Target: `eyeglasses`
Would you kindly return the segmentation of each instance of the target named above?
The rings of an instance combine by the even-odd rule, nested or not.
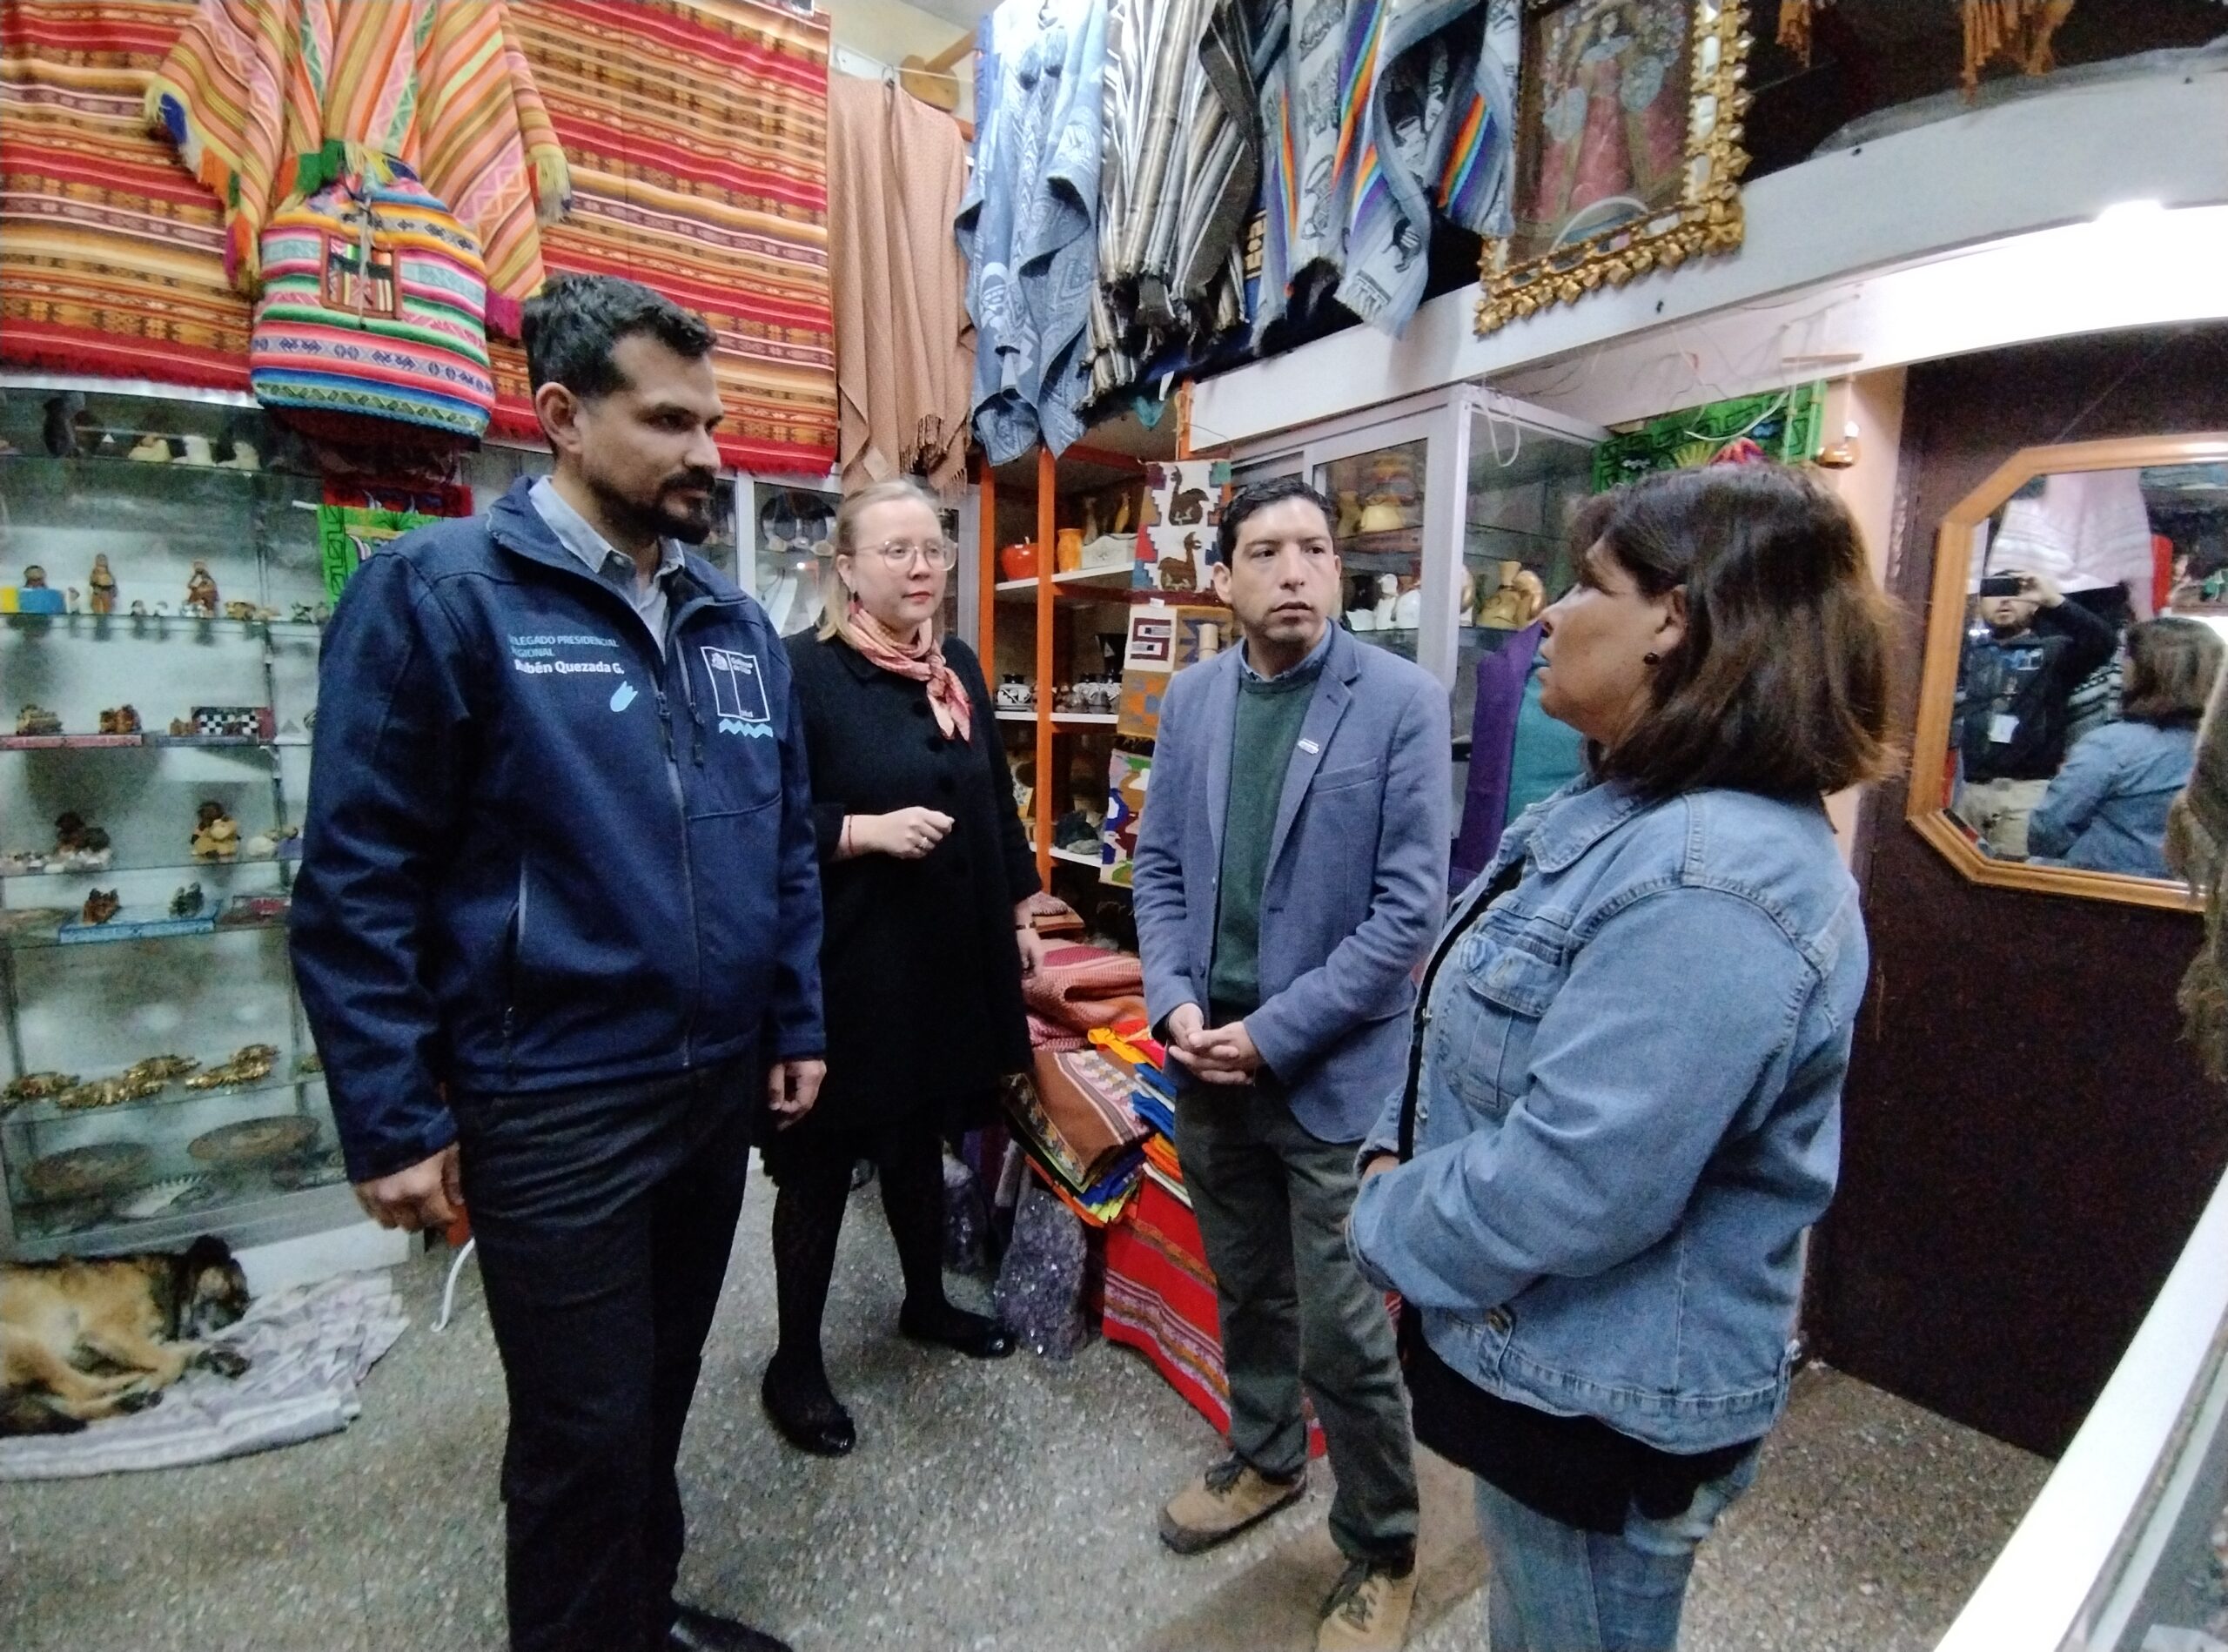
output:
[[[895,572],[910,569],[916,557],[925,557],[930,567],[948,570],[955,566],[959,547],[950,540],[940,539],[916,543],[902,541],[892,541],[879,545],[860,547],[857,554],[879,558]]]

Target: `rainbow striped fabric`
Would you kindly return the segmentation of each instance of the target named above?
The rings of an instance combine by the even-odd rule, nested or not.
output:
[[[484,431],[493,400],[485,326],[486,281],[480,248],[470,232],[399,162],[367,160],[353,166],[341,161],[339,176],[271,216],[260,238],[263,288],[251,346],[251,385],[263,406],[288,411],[297,423],[342,436],[360,433],[362,419],[393,421],[450,434],[475,438]]]
[[[825,212],[827,22],[746,0],[511,0],[507,19],[567,157],[574,195],[570,218],[540,232],[547,270],[629,274],[708,314],[721,338],[713,361],[729,416],[719,443],[728,465],[767,473],[825,473],[836,453],[836,408]],[[146,90],[193,12],[173,0],[0,0],[0,361],[23,366],[240,390],[248,388],[250,306],[225,276],[228,225],[219,202],[180,165],[177,148],[144,123]],[[490,429],[499,433],[536,434],[521,352],[497,339],[489,352],[499,397]]]
[[[515,333],[518,306],[544,279],[537,219],[554,219],[566,207],[567,162],[502,0],[199,0],[145,92],[148,116],[177,142],[187,165],[227,207],[227,264],[245,292],[258,290],[258,244],[263,227],[287,200],[317,187],[299,175],[302,163],[337,143],[348,145],[351,164],[395,157],[479,238],[499,326]]]

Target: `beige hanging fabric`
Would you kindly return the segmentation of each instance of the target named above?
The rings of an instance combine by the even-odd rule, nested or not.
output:
[[[1969,97],[1977,90],[1981,71],[1992,58],[2003,57],[2030,76],[2046,75],[2054,65],[2051,40],[2072,9],[2074,0],[1956,0],[1961,14],[1963,39],[1962,84]],[[1796,56],[1807,69],[1811,62],[1814,13],[1832,5],[1835,0],[1781,0],[1776,32],[1777,44]]]
[[[1776,44],[1796,56],[1807,69],[1811,64],[1814,0],[1781,0],[1776,34]],[[1830,4],[1832,0],[1815,0],[1815,4]]]
[[[1964,62],[1963,84],[1969,95],[1977,90],[1980,71],[1991,59],[2002,56],[2030,76],[2045,76],[2054,65],[2051,39],[2071,10],[2075,0],[1963,0]]]
[[[976,345],[964,300],[966,270],[952,227],[966,184],[966,145],[954,120],[889,83],[836,74],[829,77],[829,260],[835,313],[841,480],[846,490],[904,473],[920,474],[942,494],[950,494],[963,480]]]

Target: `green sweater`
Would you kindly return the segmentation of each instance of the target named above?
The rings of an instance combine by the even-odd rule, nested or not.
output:
[[[1321,658],[1271,681],[1242,672],[1234,727],[1219,874],[1216,936],[1209,983],[1210,1014],[1217,1023],[1252,1013],[1261,1004],[1258,974],[1259,914],[1276,819],[1290,762],[1321,674]]]

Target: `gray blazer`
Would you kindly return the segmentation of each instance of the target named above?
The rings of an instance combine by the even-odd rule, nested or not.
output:
[[[1451,802],[1449,708],[1444,688],[1418,667],[1337,633],[1284,781],[1261,904],[1259,958],[1262,1004],[1245,1024],[1265,1064],[1289,1091],[1296,1119],[1325,1142],[1359,1141],[1402,1079],[1415,969],[1424,959],[1444,916]],[[1166,690],[1134,860],[1134,901],[1150,1017],[1156,1026],[1185,1002],[1205,1010],[1241,661],[1235,649],[1175,675]]]

